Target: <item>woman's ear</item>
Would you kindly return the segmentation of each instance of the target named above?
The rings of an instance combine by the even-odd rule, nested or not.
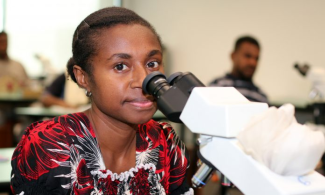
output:
[[[76,79],[77,83],[79,86],[80,87],[86,89],[88,92],[89,90],[89,81],[87,73],[83,70],[82,69],[80,66],[76,65],[74,65],[73,68],[74,75]]]

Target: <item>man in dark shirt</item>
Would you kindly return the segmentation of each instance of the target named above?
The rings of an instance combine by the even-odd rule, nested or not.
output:
[[[209,84],[211,86],[234,87],[243,95],[250,101],[260,102],[264,102],[268,103],[267,97],[262,90],[255,85],[252,80],[253,76],[258,64],[260,50],[260,46],[258,42],[255,38],[248,36],[238,38],[235,44],[234,50],[231,54],[232,64],[233,62],[232,71],[224,76],[216,79]]]
[[[44,93],[41,98],[41,102],[42,102],[44,106],[48,107],[54,105],[56,105],[68,108],[73,108],[75,107],[69,104],[64,100],[64,96],[65,88],[66,77],[64,73],[62,73],[47,87]]]

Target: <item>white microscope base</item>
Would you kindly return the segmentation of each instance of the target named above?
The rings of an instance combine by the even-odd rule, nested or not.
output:
[[[212,141],[200,147],[200,151],[203,157],[209,161],[231,181],[237,187],[246,195],[325,195],[325,177],[314,171],[307,175],[297,177],[293,176],[287,177],[281,176],[272,172],[268,168],[254,160],[253,158],[243,152],[238,143],[237,139],[216,137],[212,137]]]

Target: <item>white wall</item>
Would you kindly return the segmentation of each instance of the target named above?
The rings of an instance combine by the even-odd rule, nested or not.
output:
[[[293,68],[293,64],[296,62],[325,67],[325,1],[321,0],[274,0],[270,1],[252,0],[239,1],[235,0],[150,0],[123,0],[123,6],[132,9],[149,21],[156,28],[168,50],[168,56],[172,72],[181,71],[191,71],[206,84],[216,77],[221,75],[230,70],[231,64],[229,56],[236,38],[244,34],[251,34],[258,38],[262,47],[260,64],[254,79],[257,84],[266,92],[273,103],[280,103],[291,102],[298,106],[304,106],[308,101],[308,95],[311,84],[297,73]]]
[[[5,29],[9,35],[9,56],[19,61],[23,64],[30,76],[39,76],[42,72],[42,65],[40,61],[35,58],[35,54],[40,54],[48,58],[56,71],[59,73],[64,72],[67,61],[72,55],[72,39],[74,31],[79,23],[87,16],[94,11],[98,10],[99,8],[113,4],[113,0],[55,0],[51,1],[37,0],[29,0],[25,1],[21,0],[6,0],[6,22]]]
[[[4,0],[0,0],[0,32],[4,30],[4,17],[5,13],[4,4]]]

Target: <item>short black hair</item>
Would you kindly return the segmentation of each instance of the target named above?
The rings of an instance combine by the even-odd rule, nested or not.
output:
[[[250,43],[256,46],[260,49],[260,47],[259,42],[256,40],[257,39],[251,36],[243,36],[241,37],[240,37],[236,40],[234,48],[234,52],[235,50],[236,52],[241,45],[242,44],[246,42]]]
[[[110,28],[115,26],[119,24],[123,24],[127,25],[138,24],[149,28],[157,37],[158,43],[162,46],[160,38],[153,27],[144,19],[134,12],[128,9],[120,7],[108,7],[99,10],[93,13],[88,16],[80,23],[75,31],[73,36],[72,51],[73,55],[72,60],[76,63],[67,63],[67,69],[68,73],[74,82],[76,82],[75,76],[73,72],[73,66],[77,64],[84,70],[92,77],[92,69],[91,58],[96,54],[98,41],[97,40],[100,35],[101,30]]]
[[[7,33],[4,31],[0,31],[0,35],[6,35],[7,37]]]

